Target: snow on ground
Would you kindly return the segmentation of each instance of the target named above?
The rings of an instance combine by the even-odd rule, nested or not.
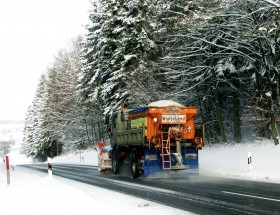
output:
[[[10,170],[10,184],[7,186],[7,174],[5,168],[5,164],[0,158],[0,214],[46,215],[53,214],[76,214],[91,215],[97,212],[103,215],[116,214],[122,214],[127,211],[131,215],[148,215],[158,213],[164,215],[174,214],[175,215],[189,215],[191,213],[162,205],[149,201],[119,193],[96,187],[71,180],[62,178],[54,175],[50,178],[48,174],[18,166],[17,165],[22,164],[31,163],[31,159],[29,159],[19,153],[20,146],[22,138],[22,133],[23,125],[17,126],[17,130],[13,130],[15,125],[0,125],[0,136],[1,140],[6,139],[14,139],[16,143],[9,155],[10,164],[14,166],[14,170]],[[91,151],[68,155],[54,159],[53,162],[87,164],[97,165],[97,152],[93,150]]]
[[[99,211],[103,214],[117,214],[126,211],[133,215],[152,214],[156,213],[163,214],[172,214],[176,215],[191,214],[191,213],[162,205],[152,202],[111,191],[52,175],[52,179],[45,173],[27,169],[17,166],[11,172],[11,184],[7,186],[6,179],[5,164],[0,164],[0,207],[1,213],[20,214],[22,213],[30,215],[35,214],[76,214],[80,213],[86,215]],[[199,152],[200,175],[224,177],[239,179],[262,181],[273,183],[280,183],[280,146],[275,146],[272,141],[264,140],[259,140],[251,143],[205,146],[205,148]],[[89,151],[83,152],[63,156],[53,159],[53,163],[69,163],[97,165],[97,152],[93,150]],[[13,165],[31,161],[20,156],[14,152],[10,154],[10,161]],[[248,171],[248,152],[252,153],[252,170]]]
[[[132,215],[154,214],[155,212],[164,215],[174,214],[175,215],[186,215],[191,213],[166,206],[142,199],[111,191],[60,177],[53,175],[51,179],[48,174],[37,171],[31,170],[21,167],[16,167],[11,173],[11,184],[7,186],[6,179],[6,174],[3,163],[0,167],[0,208],[1,214],[20,214],[33,215],[38,214],[42,215],[57,214],[76,214],[91,215],[97,212],[104,215],[115,214],[121,214],[125,211]]]
[[[280,162],[280,145],[275,146],[273,142],[269,140],[257,140],[251,143],[219,145],[207,146],[202,150],[201,150],[199,155],[200,173],[202,175],[206,175],[226,177],[240,179],[259,181],[278,183],[280,183],[280,170],[279,166]],[[251,164],[253,169],[249,172],[248,163],[248,152],[251,152],[251,156],[252,160]]]

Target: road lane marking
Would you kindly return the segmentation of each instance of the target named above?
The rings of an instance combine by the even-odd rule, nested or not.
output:
[[[239,193],[230,192],[226,191],[220,191],[223,193],[235,195],[241,196],[254,198],[259,199],[267,200],[271,201],[280,202],[280,199],[267,198],[265,197],[251,195]]]
[[[125,186],[128,186],[144,190],[154,191],[158,192],[167,193],[177,196],[175,195],[179,195],[179,192],[165,189],[160,188],[152,187],[146,185],[142,185],[134,183],[123,181],[117,181],[113,179],[105,178],[98,176],[96,177],[101,178],[101,180],[107,181],[111,183],[118,184]]]

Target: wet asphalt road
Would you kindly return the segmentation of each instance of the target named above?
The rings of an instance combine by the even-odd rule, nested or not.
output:
[[[271,214],[280,214],[280,184],[248,181],[222,178],[197,176],[193,175],[186,176],[164,175],[164,177],[150,178],[141,177],[137,179],[133,179],[128,175],[124,173],[116,176],[111,173],[100,173],[96,166],[79,165],[53,164],[53,168],[52,173],[59,176],[76,180],[81,182],[127,194],[153,201],[158,203],[198,214],[217,215],[221,214],[225,215],[236,214],[258,214],[262,215]],[[31,168],[48,173],[46,165],[24,165],[24,167]]]

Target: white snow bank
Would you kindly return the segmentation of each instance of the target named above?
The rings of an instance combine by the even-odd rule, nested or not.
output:
[[[199,153],[200,174],[207,175],[227,177],[241,179],[261,181],[280,183],[280,170],[279,166],[280,162],[280,145],[275,146],[273,142],[268,140],[259,140],[251,143],[231,145],[219,145],[207,146],[202,150]],[[248,152],[251,152],[252,164],[252,171],[249,171],[248,164]]]
[[[171,214],[178,215],[187,215],[191,213],[162,205],[149,201],[126,195],[89,185],[56,176],[52,176],[52,179],[45,173],[20,167],[16,167],[14,171],[11,171],[11,185],[6,185],[6,172],[4,168],[5,165],[0,165],[0,204],[1,214],[33,215],[68,214],[77,214],[90,215],[98,213],[105,215],[114,214],[120,214],[125,211],[132,215],[142,215],[144,214],[151,215],[155,213],[155,211],[160,214],[167,215]]]
[[[98,165],[97,158],[97,151],[93,149],[92,150],[82,151],[79,153],[74,154],[70,154],[54,158],[53,161],[55,163],[60,163],[77,164],[94,165]]]
[[[32,163],[32,159],[31,158],[27,158],[25,155],[21,154],[17,151],[12,151],[8,154],[9,158],[10,164],[11,165],[15,166],[21,164],[25,164]],[[2,159],[0,162],[1,163],[2,163]]]

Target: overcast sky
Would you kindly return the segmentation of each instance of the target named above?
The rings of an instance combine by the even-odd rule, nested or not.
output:
[[[8,0],[0,2],[0,27],[1,31],[0,36],[0,120],[19,119],[24,119],[28,107],[33,100],[40,76],[45,72],[48,66],[53,60],[53,56],[57,53],[59,49],[67,47],[70,40],[78,35],[83,35],[86,31],[84,27],[88,22],[90,6],[89,0]]]

